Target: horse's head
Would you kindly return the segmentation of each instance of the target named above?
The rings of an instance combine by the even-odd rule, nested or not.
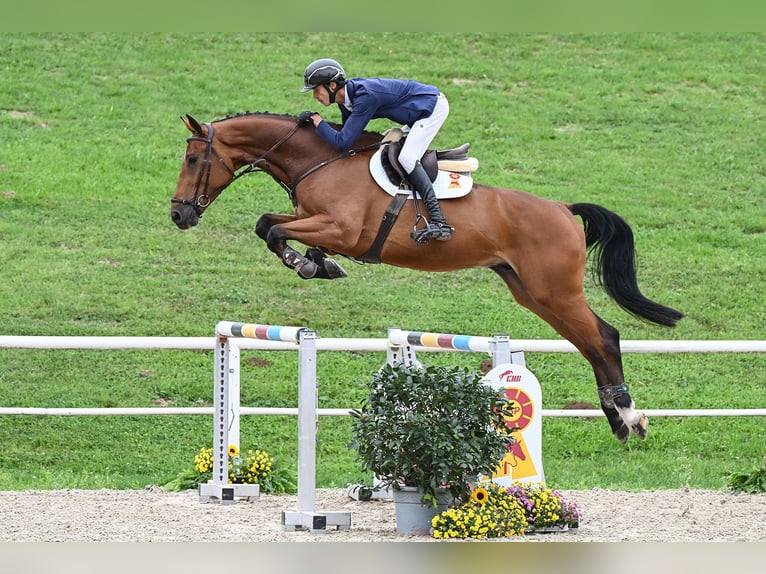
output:
[[[212,124],[200,125],[191,115],[181,119],[192,134],[189,138],[176,190],[171,202],[171,219],[181,229],[187,229],[198,224],[201,214],[235,178],[235,170],[229,159],[221,155],[214,145],[214,130]]]

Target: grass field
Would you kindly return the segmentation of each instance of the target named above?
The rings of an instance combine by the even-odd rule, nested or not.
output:
[[[439,85],[451,101],[451,115],[434,145],[441,148],[471,141],[481,183],[523,189],[550,199],[599,203],[622,215],[634,228],[639,258],[639,283],[647,296],[688,314],[674,331],[651,326],[629,317],[588,280],[585,288],[594,311],[620,330],[622,339],[763,339],[766,328],[762,283],[766,273],[766,205],[762,134],[766,131],[765,34],[395,34],[391,33],[191,34],[2,34],[0,41],[0,335],[211,336],[219,319],[311,327],[322,337],[384,337],[388,327],[480,335],[507,333],[515,338],[558,338],[550,327],[517,305],[495,275],[483,269],[437,274],[342,262],[350,278],[331,282],[302,281],[278,261],[254,235],[260,213],[289,211],[288,197],[269,177],[251,175],[225,191],[195,229],[181,233],[168,218],[187,133],[178,117],[188,112],[203,122],[250,110],[296,114],[319,105],[300,91],[304,66],[317,57],[338,57],[351,75],[411,77]],[[190,466],[195,452],[211,441],[210,417],[56,417],[0,416],[0,490],[43,488],[138,488],[167,481]],[[544,420],[544,461],[547,481],[558,488],[723,488],[727,473],[750,470],[766,452],[766,421],[762,418],[653,418],[647,441],[619,445],[603,420]],[[212,402],[212,354],[203,351],[34,351],[0,349],[0,407],[204,406]],[[766,407],[762,355],[665,355],[625,355],[625,373],[639,409]],[[598,402],[592,372],[579,354],[527,354],[527,365],[542,383],[545,408],[560,408],[571,401]],[[242,405],[296,406],[295,358],[292,354],[244,352]],[[320,408],[357,407],[363,381],[386,359],[359,353],[332,353],[318,358]],[[369,478],[355,464],[347,418],[320,418],[317,484],[334,487]],[[296,419],[289,417],[248,417],[243,421],[242,446],[269,450],[288,466],[296,465]],[[426,361],[478,367],[483,356],[431,354]],[[339,120],[336,109],[322,109],[324,117]],[[378,119],[369,128],[383,131],[390,125]]]

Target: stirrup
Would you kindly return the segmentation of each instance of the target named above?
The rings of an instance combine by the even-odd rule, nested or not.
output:
[[[452,238],[452,230],[449,225],[432,223],[427,223],[426,228],[416,229],[412,231],[411,236],[415,241],[416,245],[422,246],[428,243],[431,239],[435,239],[439,241],[446,241]]]
[[[447,241],[451,239],[453,229],[449,224],[445,223],[439,223],[435,224],[438,228],[438,234],[434,237],[438,241]]]

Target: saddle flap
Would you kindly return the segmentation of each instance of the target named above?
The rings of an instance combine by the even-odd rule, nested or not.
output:
[[[398,160],[398,156],[401,150],[402,144],[400,140],[392,141],[386,145],[385,150],[381,157],[385,170],[394,185],[400,186],[405,182],[409,184],[404,171]]]
[[[385,147],[385,152],[382,156],[384,167],[392,182],[397,185],[407,184],[408,189],[412,187],[407,177],[407,174],[399,162],[398,157],[401,152],[402,144],[402,140],[389,142]],[[437,153],[435,150],[427,150],[420,161],[432,183],[436,181],[439,169]]]

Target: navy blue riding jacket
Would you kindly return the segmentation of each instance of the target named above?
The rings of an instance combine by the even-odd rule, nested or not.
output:
[[[323,120],[316,128],[318,135],[339,150],[348,150],[365,129],[370,120],[377,118],[386,118],[403,125],[410,126],[419,119],[430,116],[436,103],[439,91],[436,87],[411,80],[371,78],[355,78],[347,81],[345,88],[346,103],[350,103],[352,107],[351,112],[343,105],[338,104],[342,118],[342,128],[339,132]]]

